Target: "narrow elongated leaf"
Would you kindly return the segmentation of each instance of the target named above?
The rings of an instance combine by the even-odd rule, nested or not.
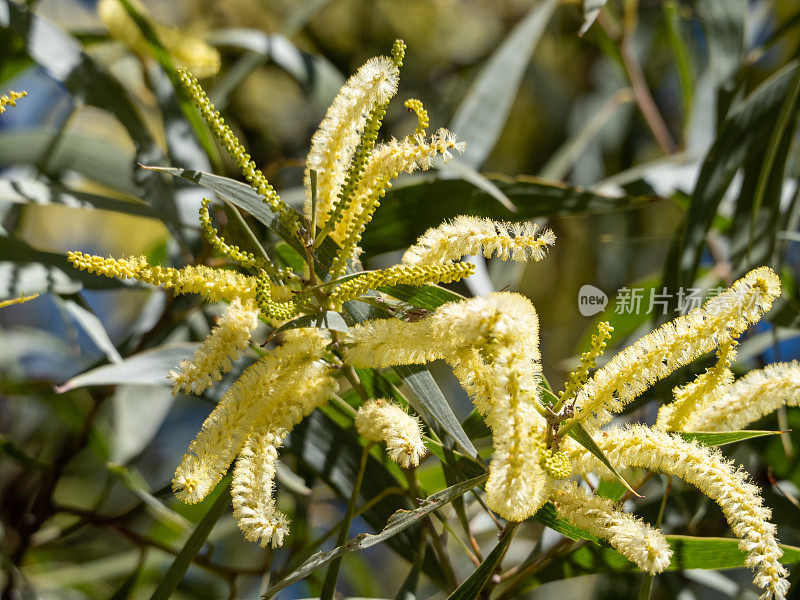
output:
[[[608,0],[583,0],[583,23],[579,31],[579,36],[583,36],[585,34],[595,21],[601,10]]]
[[[659,198],[653,197],[629,196],[616,197],[595,193],[567,184],[530,177],[490,177],[491,181],[506,195],[516,208],[516,212],[511,211],[483,190],[462,179],[442,179],[434,175],[417,178],[414,184],[390,188],[366,231],[361,245],[368,255],[403,249],[412,244],[426,229],[462,214],[466,214],[506,221],[517,221],[550,216],[580,214],[622,210],[642,206]]]
[[[418,286],[414,286],[403,284],[392,286],[386,286],[378,288],[378,290],[391,296],[420,308],[431,311],[448,302],[464,300],[464,297],[443,287],[430,285]]]
[[[534,48],[538,43],[557,4],[557,0],[543,0],[536,3],[492,55],[479,73],[456,111],[450,127],[460,138],[469,141],[466,150],[459,160],[474,168],[479,168],[491,152],[503,128]]]
[[[580,423],[575,423],[568,431],[568,435],[574,439],[584,447],[604,464],[628,490],[637,496],[640,496],[617,471],[594,441],[591,436],[583,427]]]
[[[363,448],[353,435],[351,430],[346,430],[318,409],[293,430],[283,447],[297,458],[303,465],[332,488],[339,498],[345,501],[349,500],[360,464]],[[375,456],[369,455],[359,497],[359,503],[363,504],[389,488],[403,485]],[[414,509],[407,497],[392,493],[384,497],[360,515],[376,531],[381,531],[394,513]],[[385,540],[388,546],[403,557],[414,556],[419,551],[420,529],[416,523],[412,523]],[[442,569],[432,552],[425,550],[424,572],[436,582],[442,582]]]
[[[494,573],[501,561],[508,547],[512,540],[518,524],[514,523],[509,523],[500,540],[492,551],[477,568],[453,593],[448,596],[447,600],[473,600],[478,598],[486,584]]]
[[[418,399],[419,403],[409,400],[415,410],[429,422],[435,421],[441,425],[444,429],[469,456],[477,456],[477,451],[461,426],[453,411],[429,371],[421,365],[394,366],[395,371]]]
[[[45,19],[29,11],[25,6],[10,0],[0,0],[0,26],[14,33],[23,41],[27,54],[70,92],[76,100],[111,112],[127,131],[136,147],[137,160],[143,164],[164,162],[164,155],[125,88],[113,77],[106,72],[89,56],[82,51],[80,42]],[[171,227],[180,240],[183,232],[171,225],[178,222],[178,213],[172,196],[163,179],[155,173],[145,172],[133,172],[129,167],[129,178],[134,178],[155,210],[164,215],[165,222]]]
[[[108,210],[138,216],[157,218],[151,207],[144,203],[137,200],[127,201],[91,193],[71,190],[59,184],[49,184],[33,179],[0,179],[0,202],[7,202],[19,204],[54,205],[72,208]],[[0,135],[0,146],[3,142]]]
[[[93,289],[110,289],[124,287],[122,283],[115,279],[82,272],[74,268],[63,254],[37,250],[24,241],[10,234],[0,234],[0,299],[18,297],[22,294],[43,293],[73,294],[85,287]]]
[[[362,534],[350,540],[345,544],[328,552],[320,552],[311,557],[289,575],[273,585],[264,596],[270,597],[280,590],[304,578],[314,571],[346,553],[367,548],[393,537],[400,532],[417,523],[423,518],[435,510],[449,503],[475,487],[483,484],[489,474],[485,474],[449,487],[426,498],[419,507],[413,510],[401,510],[391,516],[383,529],[377,535]]]
[[[696,441],[705,446],[718,446],[758,437],[776,435],[782,433],[781,431],[755,430],[742,430],[740,431],[706,432],[678,432],[678,435],[688,441]]]
[[[56,389],[59,394],[79,387],[89,386],[127,384],[146,385],[167,385],[166,376],[170,369],[174,368],[181,360],[189,357],[197,347],[197,343],[176,343],[162,346],[133,355],[116,364],[106,365],[93,369],[70,379]]]
[[[228,178],[199,171],[176,168],[154,167],[145,167],[146,169],[165,173],[191,181],[200,186],[215,192],[233,204],[249,213],[282,239],[301,255],[305,256],[305,251],[299,239],[286,228],[275,213],[264,202],[260,195],[247,184]],[[316,254],[319,261],[315,266],[318,275],[325,275],[329,266],[336,254],[338,246],[328,236],[316,250]]]
[[[100,319],[93,313],[73,300],[67,299],[62,302],[65,310],[78,324],[86,333],[98,349],[102,351],[111,363],[119,363],[123,360],[116,347],[109,337]]]
[[[272,335],[276,335],[291,329],[304,328],[321,328],[343,332],[347,332],[349,328],[342,314],[334,311],[325,311],[323,312],[303,315],[292,320],[284,324],[274,331]]]
[[[770,138],[763,133],[773,128],[785,98],[793,88],[795,73],[799,66],[796,61],[787,65],[760,85],[724,123],[716,140],[706,156],[697,181],[683,226],[673,242],[667,261],[664,278],[665,284],[669,289],[688,288],[693,282],[702,253],[705,247],[705,238],[719,205],[735,174],[749,158],[763,152]],[[800,107],[800,103],[795,103],[794,112]]]
[[[112,439],[111,460],[124,464],[140,454],[152,440],[163,423],[175,399],[169,387],[165,385],[137,385],[122,385],[116,391],[112,399],[113,409],[113,423],[114,435]]]
[[[189,567],[192,561],[201,549],[216,523],[225,511],[230,501],[229,491],[231,479],[227,475],[213,492],[217,496],[179,553],[175,558],[164,577],[152,594],[149,600],[168,600],[176,589]]]
[[[671,571],[683,569],[721,569],[740,568],[745,566],[746,555],[739,550],[737,538],[699,537],[672,535],[666,535],[667,540],[673,552],[672,560],[667,570]],[[634,571],[638,568],[623,556],[610,547],[591,544],[586,544],[539,572],[519,590],[520,594],[534,585],[583,575],[608,572]],[[795,564],[800,562],[800,548],[786,545],[780,545],[784,553],[780,561],[785,564]]]

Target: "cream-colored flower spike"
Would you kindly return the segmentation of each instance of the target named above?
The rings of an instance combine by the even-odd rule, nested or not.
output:
[[[595,441],[615,467],[643,467],[676,476],[693,485],[719,505],[734,534],[739,538],[739,548],[747,554],[746,566],[757,572],[753,582],[766,591],[760,598],[766,600],[770,598],[783,599],[789,587],[786,570],[779,560],[783,553],[775,538],[776,526],[769,522],[770,510],[764,506],[757,487],[747,481],[747,475],[722,457],[719,452],[682,439],[676,435],[638,425],[625,429],[614,428],[594,434]],[[573,453],[572,464],[576,473],[608,472],[599,460],[582,448]]]
[[[312,387],[319,383],[319,375],[313,372],[328,342],[315,330],[303,329],[284,344],[249,367],[231,387],[203,424],[201,431],[189,447],[173,478],[173,489],[178,497],[186,503],[200,502],[217,484],[245,443],[252,428],[258,425],[262,415],[272,404],[277,403],[287,412],[296,417],[306,414],[307,403],[317,404],[320,396],[330,398],[330,388],[323,389],[321,394],[312,394]],[[289,429],[298,421],[293,422],[274,424]]]
[[[273,495],[275,484],[276,467],[278,459],[278,448],[288,433],[285,429],[268,428],[252,432],[239,453],[234,469],[231,490],[234,517],[247,540],[257,542],[263,547],[270,545],[274,548],[281,546],[288,531],[289,522],[286,516],[277,509]]]
[[[685,426],[685,430],[698,431],[729,431],[742,429],[761,418],[773,412],[782,406],[800,406],[800,362],[794,361],[786,363],[773,363],[763,369],[750,372],[735,382],[724,396],[712,405],[689,416]]]
[[[536,223],[505,223],[472,216],[458,216],[450,222],[428,230],[405,253],[402,260],[403,264],[418,265],[445,264],[458,260],[463,257],[482,253],[486,258],[497,256],[504,260],[509,259],[522,262],[529,260],[539,261],[544,257],[546,248],[555,243],[555,234],[549,229],[542,230]]]
[[[578,392],[575,404],[577,419],[590,427],[609,422],[612,413],[620,410],[654,383],[707,352],[738,337],[748,326],[756,321],[771,308],[772,303],[780,294],[780,280],[769,267],[758,267],[735,282],[731,288],[709,300],[702,306],[662,326],[639,340],[618,354],[595,374]]]
[[[574,525],[581,528],[598,537],[605,539],[619,552],[643,570],[653,575],[664,571],[670,564],[672,551],[663,533],[631,515],[618,509],[611,500],[588,492],[577,486],[575,482],[570,481],[554,485],[551,498],[559,514]]]
[[[450,150],[463,152],[465,146],[464,142],[456,142],[455,135],[442,127],[427,141],[421,134],[399,140],[391,140],[375,147],[367,160],[362,177],[355,191],[351,204],[343,213],[343,217],[332,233],[333,240],[341,241],[346,240],[350,231],[358,233],[368,222],[375,206],[390,185],[391,180],[397,178],[398,174],[430,169],[436,156],[441,155],[444,163],[448,163],[452,156]]]
[[[259,310],[252,304],[243,305],[239,299],[234,299],[211,333],[201,344],[190,359],[181,361],[177,370],[170,371],[168,378],[173,384],[173,393],[176,394],[180,391],[199,394],[210,387],[232,368],[232,364],[249,345],[251,335],[259,323]]]
[[[317,221],[323,223],[334,204],[346,177],[348,167],[359,142],[370,112],[373,108],[390,100],[397,91],[399,71],[392,59],[383,56],[369,59],[347,82],[333,101],[312,140],[306,163],[305,182],[306,190],[305,215],[311,217],[310,171],[317,171]]]
[[[427,452],[422,437],[422,429],[418,418],[411,416],[399,406],[388,400],[382,399],[373,399],[365,402],[359,407],[354,422],[356,430],[366,439],[385,443],[388,455],[395,462],[405,468],[418,466],[420,460]]]
[[[494,293],[484,298],[474,298],[441,306],[428,318],[412,323],[391,319],[370,321],[351,328],[343,351],[349,362],[356,366],[386,366],[421,363],[444,359],[457,367],[453,370],[473,397],[477,409],[484,414],[493,434],[495,450],[486,487],[488,506],[505,518],[518,521],[533,515],[546,500],[549,480],[539,463],[540,432],[545,426],[538,390],[541,372],[538,338],[538,317],[530,301],[516,293]]]

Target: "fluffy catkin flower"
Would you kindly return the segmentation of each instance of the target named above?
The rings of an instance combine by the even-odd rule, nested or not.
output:
[[[730,340],[721,345],[717,352],[718,360],[715,366],[708,369],[687,385],[674,389],[675,401],[663,406],[659,409],[656,427],[670,431],[683,431],[690,415],[699,411],[721,398],[733,382],[734,376],[730,369],[730,365],[736,354],[735,348],[738,343],[734,340]]]
[[[384,319],[368,321],[355,326],[349,330],[343,352],[350,363],[358,367],[384,367],[407,364],[427,363],[440,359],[455,359],[459,351],[474,347],[481,348],[491,343],[494,337],[501,336],[521,352],[527,353],[532,367],[539,361],[538,338],[538,317],[529,300],[519,294],[502,292],[441,305],[431,316],[419,321],[409,323],[395,319]]]
[[[538,431],[544,426],[544,419],[537,411],[533,403],[538,400],[537,380],[526,377],[528,368],[526,357],[502,345],[495,350],[491,363],[492,372],[491,385],[491,408],[486,420],[492,430],[494,451],[490,465],[486,488],[488,507],[507,520],[521,521],[531,516],[546,502],[551,481],[542,468],[538,451],[541,443]]]
[[[766,590],[761,599],[775,598],[783,599],[788,589],[787,572],[779,561],[783,553],[775,539],[775,526],[769,522],[770,510],[764,506],[758,488],[747,481],[747,475],[722,457],[719,452],[685,440],[674,434],[637,425],[626,429],[615,428],[595,434],[594,439],[615,467],[643,467],[679,477],[699,490],[719,505],[734,534],[739,538],[739,548],[747,554],[746,565],[757,572],[753,583]],[[587,451],[573,453],[573,467],[577,473],[605,472],[603,465]]]
[[[204,423],[198,435],[189,447],[173,478],[173,489],[181,501],[192,503],[200,501],[214,488],[244,444],[252,427],[257,425],[265,409],[277,405],[285,412],[295,416],[306,413],[299,405],[309,401],[316,403],[318,399],[314,386],[319,382],[317,377],[305,378],[310,365],[316,365],[328,341],[314,329],[300,329],[281,346],[249,367],[231,387]],[[288,429],[298,421],[293,422],[289,419],[276,419],[275,424]]]
[[[539,261],[544,257],[546,248],[555,242],[555,236],[550,229],[541,230],[536,223],[505,223],[472,216],[458,216],[450,222],[428,230],[405,253],[402,260],[403,264],[416,265],[447,264],[466,256],[482,253],[486,258],[497,256],[504,260],[510,259],[521,262],[529,260]]]
[[[257,288],[257,279],[228,269],[215,269],[201,265],[189,266],[179,269],[148,265],[144,256],[125,259],[106,258],[85,254],[81,252],[67,252],[67,259],[77,268],[109,277],[117,277],[121,279],[133,279],[172,290],[176,294],[205,294],[209,302],[239,299],[245,302],[255,300]]]
[[[760,370],[751,371],[733,384],[724,396],[708,407],[689,416],[685,426],[687,430],[710,431],[740,430],[776,410],[781,406],[800,406],[800,362],[793,361],[786,363],[774,363]]]
[[[368,159],[358,186],[355,190],[352,201],[344,211],[331,235],[342,247],[332,265],[332,275],[337,278],[344,273],[347,259],[351,258],[356,251],[364,229],[371,220],[373,215],[392,180],[398,177],[400,173],[411,173],[417,169],[426,170],[431,167],[436,156],[441,155],[444,162],[448,162],[452,158],[451,149],[462,152],[465,147],[464,143],[457,142],[454,134],[442,128],[427,141],[420,135],[398,141],[393,140],[375,147]]]
[[[182,390],[188,393],[199,394],[221,379],[223,374],[231,369],[233,361],[237,359],[243,350],[248,347],[253,330],[259,325],[259,311],[251,304],[243,305],[239,299],[234,299],[210,334],[197,349],[191,359],[181,361],[177,370],[170,371],[168,378],[173,385],[173,393],[176,394]]]
[[[16,101],[22,98],[28,96],[26,91],[17,92],[12,90],[5,94],[0,97],[0,114],[3,114],[6,110],[6,106],[16,107]]]
[[[198,77],[202,78],[214,76],[220,69],[220,57],[218,51],[199,38],[188,34],[178,29],[157,24],[153,24],[156,35],[165,48],[172,54],[178,63],[188,68]],[[100,0],[97,7],[99,15],[113,37],[118,39],[139,55],[147,56],[149,52],[147,40],[139,27],[119,0]],[[138,0],[129,0],[139,13],[144,16],[145,8]]]
[[[276,466],[278,458],[278,448],[288,433],[285,429],[268,428],[263,430],[252,431],[241,450],[235,464],[231,492],[234,516],[247,541],[257,542],[263,547],[270,545],[274,548],[281,546],[288,531],[289,522],[286,516],[276,508],[274,497]]]
[[[319,224],[323,222],[336,201],[339,190],[344,182],[351,159],[360,141],[361,135],[371,110],[378,105],[388,102],[397,91],[399,72],[395,63],[389,57],[377,57],[369,60],[349,79],[333,101],[312,140],[306,163],[305,182],[306,190],[305,215],[311,217],[310,171],[317,171],[317,216]]]
[[[402,408],[388,400],[382,399],[368,400],[358,408],[354,423],[357,431],[365,438],[372,441],[381,441],[385,443],[388,455],[395,462],[406,468],[417,466],[421,458],[427,453],[422,437],[422,429],[418,419],[406,413]]]
[[[670,564],[672,552],[666,539],[661,531],[617,508],[611,500],[590,493],[578,487],[575,482],[569,481],[553,486],[550,498],[561,516],[576,526],[586,530],[596,536],[605,539],[618,551],[641,569],[653,575],[664,571]]]
[[[577,419],[591,426],[608,422],[612,412],[616,412],[657,381],[705,353],[737,337],[752,323],[771,308],[773,300],[780,295],[780,281],[775,273],[767,267],[759,267],[735,282],[731,288],[706,302],[703,306],[669,322],[642,338],[618,354],[595,374],[578,392],[575,404]]]

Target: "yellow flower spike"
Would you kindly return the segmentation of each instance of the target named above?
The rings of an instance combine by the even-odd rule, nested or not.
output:
[[[505,223],[472,216],[458,216],[450,222],[428,230],[405,253],[402,260],[404,264],[422,265],[435,264],[445,264],[469,255],[482,254],[487,258],[497,256],[504,260],[526,261],[531,260],[538,261],[544,258],[546,248],[555,242],[555,236],[551,230],[541,228],[534,223]]]
[[[354,424],[358,433],[368,440],[385,443],[388,455],[395,462],[405,468],[416,467],[427,451],[422,438],[422,429],[418,418],[411,416],[399,406],[386,399],[376,399],[367,401],[359,407],[355,417]]]
[[[409,99],[405,101],[404,105],[408,110],[412,111],[416,114],[418,121],[414,134],[414,136],[424,137],[427,132],[427,128],[430,123],[429,116],[421,101],[417,99]]]
[[[269,545],[273,548],[281,546],[289,528],[289,520],[275,505],[274,495],[276,468],[278,460],[278,449],[289,431],[268,427],[258,431],[252,431],[239,453],[233,472],[231,491],[234,517],[246,540],[257,542],[264,548]]]
[[[324,225],[345,182],[351,161],[362,138],[362,134],[373,110],[386,104],[396,94],[399,76],[398,67],[392,59],[385,57],[377,57],[369,60],[349,79],[334,100],[312,139],[311,146],[306,162],[305,181],[306,193],[305,212],[307,219],[311,219],[310,171],[317,171],[317,224]],[[373,116],[372,123],[376,136],[381,118]]]
[[[701,410],[715,402],[723,396],[733,382],[734,376],[730,368],[731,363],[735,359],[737,342],[733,339],[721,344],[717,352],[717,362],[714,367],[708,369],[687,385],[673,389],[675,400],[671,403],[663,406],[659,409],[656,426],[667,431],[682,431],[690,415]]]
[[[19,92],[11,90],[7,94],[0,96],[0,114],[5,112],[7,106],[16,107],[16,101],[27,96],[27,91],[21,91]]]
[[[536,440],[535,444],[539,459],[539,464],[543,471],[550,477],[554,479],[564,479],[572,476],[572,468],[569,454],[564,451],[555,451],[547,446],[545,439],[540,434]]]
[[[272,211],[280,216],[285,226],[296,233],[300,225],[298,216],[285,204],[263,174],[258,168],[232,131],[225,123],[223,118],[211,102],[203,89],[187,68],[177,68],[177,75],[186,92],[191,98],[214,135],[227,151],[250,185],[262,198]]]
[[[333,305],[339,307],[346,301],[358,298],[368,291],[383,286],[390,286],[400,284],[419,286],[429,284],[448,283],[466,278],[474,273],[475,266],[471,263],[464,262],[455,264],[427,267],[411,267],[399,265],[382,270],[373,271],[362,274],[339,285],[332,293],[329,298]]]
[[[596,368],[596,359],[600,357],[604,353],[607,341],[609,340],[614,329],[608,322],[600,322],[598,325],[598,332],[592,335],[590,349],[586,352],[582,353],[580,359],[580,365],[574,370],[569,375],[564,389],[559,396],[559,405],[573,398],[578,389],[585,384],[588,379],[590,370]]]
[[[672,551],[662,532],[614,506],[612,501],[579,488],[574,482],[565,482],[553,487],[552,499],[558,514],[574,525],[586,530],[596,536],[608,540],[609,544],[641,569],[653,575],[664,571],[671,562]]]
[[[335,380],[326,379],[329,368],[318,361],[329,341],[315,330],[307,329],[287,336],[284,344],[249,367],[231,387],[206,420],[175,473],[172,484],[177,497],[186,503],[200,502],[217,484],[246,442],[252,429],[269,425],[291,429],[304,415],[330,396],[331,388],[335,388]]]
[[[179,64],[189,69],[199,78],[211,77],[219,71],[221,61],[218,51],[198,37],[186,33],[178,29],[154,23],[152,25],[159,40]],[[113,37],[117,38],[137,54],[144,57],[149,54],[148,42],[137,24],[119,0],[100,0],[97,7],[99,15]],[[147,18],[144,5],[137,0],[128,0],[143,17]]]
[[[619,353],[603,367],[578,391],[575,404],[577,420],[592,428],[608,422],[613,412],[617,412],[654,383],[702,355],[735,338],[771,308],[773,300],[780,295],[780,279],[769,267],[760,267],[751,271],[734,283],[732,287],[689,313],[663,325]]]
[[[677,435],[639,425],[635,425],[625,429],[614,428],[594,434],[595,441],[615,467],[639,467],[656,470],[677,477],[694,486],[719,505],[734,534],[739,538],[739,548],[747,554],[746,567],[756,571],[754,583],[766,591],[760,598],[784,598],[789,586],[786,569],[779,560],[783,553],[775,538],[775,525],[769,522],[770,510],[764,506],[758,488],[747,480],[747,474],[725,459],[718,450],[709,448],[684,440]],[[608,473],[607,469],[589,452],[582,449],[578,456],[573,456],[573,466],[576,473]]]
[[[255,301],[258,283],[256,278],[246,276],[228,269],[213,269],[202,265],[196,266],[189,266],[179,269],[148,265],[144,257],[125,259],[106,258],[84,254],[78,251],[67,252],[67,258],[76,268],[105,276],[123,279],[133,279],[165,288],[176,294],[205,294],[209,302],[239,299],[243,301]]]
[[[346,270],[347,261],[355,255],[363,233],[391,182],[402,172],[411,173],[417,169],[426,170],[430,168],[434,157],[440,154],[446,163],[452,156],[449,150],[463,151],[464,145],[455,141],[455,136],[445,129],[440,129],[428,142],[423,139],[414,140],[407,138],[401,141],[393,140],[376,147],[370,156],[352,201],[331,235],[341,246],[331,267],[331,278],[335,279],[342,276]]]
[[[800,406],[800,362],[793,361],[785,363],[773,363],[762,369],[752,371],[737,380],[722,397],[710,405],[691,414],[685,424],[684,429],[688,431],[730,431],[743,429],[759,419],[773,412],[782,406]]]
[[[426,363],[441,359],[475,368],[479,380],[462,378],[466,369],[456,368],[455,373],[475,398],[475,405],[485,416],[493,435],[495,449],[486,486],[488,505],[503,517],[512,520],[523,520],[536,512],[546,500],[550,481],[539,463],[538,432],[546,426],[538,391],[541,369],[538,341],[538,317],[530,301],[521,295],[510,293],[494,293],[485,298],[478,297],[442,305],[431,316],[416,322],[408,323],[393,319],[374,320],[356,325],[349,330],[342,350],[347,361],[354,366],[384,367],[393,365]],[[554,471],[563,466],[563,458],[554,457],[550,465]]]
[[[181,361],[177,369],[167,375],[173,386],[173,394],[183,391],[187,393],[200,394],[222,378],[222,375],[232,369],[233,363],[248,346],[253,332],[259,324],[259,312],[251,302],[243,305],[239,299],[234,299],[210,334],[201,344],[190,359]]]

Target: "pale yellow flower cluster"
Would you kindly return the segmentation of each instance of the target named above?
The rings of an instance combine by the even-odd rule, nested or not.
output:
[[[187,68],[199,78],[211,77],[219,71],[221,61],[218,51],[198,37],[187,33],[177,28],[169,27],[160,24],[152,23],[151,25],[159,41],[175,59],[179,64]],[[149,55],[148,41],[137,24],[119,0],[100,0],[97,7],[99,15],[113,37],[117,38],[137,54],[144,56]],[[147,10],[139,0],[128,0],[145,19]]]
[[[497,256],[504,260],[512,260],[522,262],[529,260],[539,261],[544,258],[546,247],[555,244],[555,234],[549,229],[541,229],[536,223],[505,223],[472,216],[458,216],[450,222],[428,230],[405,253],[402,260],[403,264],[416,265],[446,264],[470,255],[482,254],[487,258]]]
[[[740,539],[739,548],[747,554],[746,566],[756,571],[755,584],[767,591],[761,598],[783,598],[788,589],[787,571],[779,562],[782,552],[775,539],[775,526],[769,522],[770,510],[764,506],[757,487],[748,482],[746,474],[721,456],[719,452],[682,439],[677,435],[637,425],[624,429],[614,428],[600,432],[595,437],[595,441],[615,467],[643,467],[676,476],[693,485],[719,505],[734,534]],[[575,473],[604,472],[605,468],[596,458],[581,448],[572,456]]]
[[[3,114],[6,110],[6,106],[16,107],[16,101],[22,98],[27,96],[27,92],[23,91],[19,92],[11,90],[6,94],[0,96],[0,114]]]
[[[217,484],[235,458],[247,446],[232,492],[234,503],[240,507],[239,513],[247,518],[239,524],[249,538],[260,538],[262,545],[282,539],[286,527],[269,528],[268,523],[286,523],[285,518],[277,516],[272,497],[272,486],[263,483],[273,479],[266,466],[262,469],[258,464],[269,465],[281,431],[288,432],[306,416],[329,399],[338,387],[330,365],[322,359],[329,341],[318,329],[298,329],[287,332],[284,344],[249,367],[231,387],[203,425],[200,432],[189,448],[173,478],[173,489],[181,500],[192,503],[202,500]],[[267,531],[273,531],[274,536],[266,537]]]
[[[386,399],[374,399],[364,402],[359,408],[355,417],[354,424],[357,431],[367,440],[383,442],[386,446],[387,453],[392,460],[405,468],[418,466],[420,460],[426,453],[426,448],[422,439],[422,429],[418,418],[410,415],[399,406]]]
[[[228,269],[214,269],[203,265],[189,266],[179,269],[149,265],[144,257],[116,259],[89,255],[76,251],[67,252],[67,258],[76,268],[109,277],[117,277],[121,279],[133,279],[172,290],[176,294],[205,294],[209,302],[239,299],[244,302],[252,302],[255,298],[258,286],[256,278]]]
[[[605,539],[618,551],[641,569],[651,574],[660,573],[669,567],[672,551],[663,533],[631,515],[622,511],[609,499],[590,493],[570,481],[554,486],[551,498],[559,514],[568,521],[596,536]]]
[[[249,345],[252,332],[259,325],[259,311],[252,304],[244,305],[237,297],[230,304],[216,326],[195,352],[191,359],[181,361],[177,369],[169,372],[168,379],[173,383],[175,395],[180,391],[199,394],[210,387],[232,368],[232,363]]]
[[[733,340],[771,308],[773,300],[780,295],[780,280],[769,267],[759,267],[740,279],[728,290],[709,300],[702,306],[663,325],[618,354],[604,366],[578,391],[575,406],[580,422],[593,427],[611,420],[611,413],[619,411],[654,383],[720,345]]]
[[[696,411],[688,417],[684,429],[688,431],[713,431],[740,430],[761,418],[772,413],[782,406],[800,406],[800,362],[794,361],[787,363],[773,363],[762,369],[749,372],[734,383],[721,398],[701,410]]]
[[[323,223],[332,209],[346,178],[347,171],[357,147],[371,111],[376,107],[389,101],[397,91],[400,70],[390,58],[381,56],[369,60],[348,80],[333,101],[311,142],[311,147],[306,162],[305,182],[306,190],[305,215],[310,219],[312,210],[311,171],[317,172],[316,209],[318,223]]]
[[[385,366],[424,363],[442,359],[459,366],[454,371],[472,395],[476,406],[485,416],[493,434],[495,451],[486,488],[489,506],[503,516],[513,520],[521,520],[534,514],[546,500],[547,478],[540,464],[537,448],[544,419],[538,412],[541,408],[538,389],[541,373],[538,337],[538,317],[530,301],[516,293],[494,293],[486,297],[445,304],[426,319],[413,323],[390,319],[370,321],[350,328],[343,351],[347,360],[355,366]],[[471,369],[462,368],[466,362]]]

